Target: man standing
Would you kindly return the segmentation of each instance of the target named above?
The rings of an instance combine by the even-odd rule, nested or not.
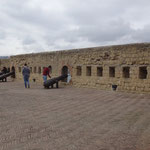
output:
[[[25,64],[22,71],[23,76],[24,80],[25,88],[28,88],[26,87],[30,88],[29,80],[30,74],[30,70],[27,65],[28,64]]]
[[[51,78],[50,73],[51,66],[47,66],[49,67],[45,67],[43,70],[43,78],[44,82],[47,81],[47,77],[48,75],[50,79]]]

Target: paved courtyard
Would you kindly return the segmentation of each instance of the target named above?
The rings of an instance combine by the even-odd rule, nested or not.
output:
[[[66,87],[62,87],[58,89],[43,89],[42,85],[32,84],[30,89],[25,89],[22,83],[15,82],[0,83],[0,84],[0,150],[150,150],[150,95],[146,94],[137,94],[108,91],[104,91],[93,89]]]

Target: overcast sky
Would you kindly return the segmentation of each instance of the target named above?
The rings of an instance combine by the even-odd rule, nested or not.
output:
[[[0,0],[0,56],[39,52],[69,49],[100,46],[107,45],[113,45],[130,43],[145,42],[150,42],[150,0]]]

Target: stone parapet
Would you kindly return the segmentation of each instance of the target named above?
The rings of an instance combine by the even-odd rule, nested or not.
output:
[[[51,71],[51,76],[55,77],[67,72],[71,75],[71,79],[69,83],[74,86],[81,87],[90,87],[100,89],[112,90],[112,85],[117,85],[117,90],[124,91],[146,92],[150,92],[150,43],[141,43],[137,44],[132,44],[122,45],[108,46],[88,48],[77,49],[60,51],[40,53],[21,55],[11,56],[9,60],[1,60],[0,68],[6,65],[10,67],[14,66],[16,69],[16,80],[22,80],[22,75],[21,73],[24,63],[27,63],[31,70],[31,75],[30,79],[36,79],[37,82],[42,82],[42,73],[43,67],[47,66],[51,66],[52,70]],[[67,82],[67,80],[63,82]]]

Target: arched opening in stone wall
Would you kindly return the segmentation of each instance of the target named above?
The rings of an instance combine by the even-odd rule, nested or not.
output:
[[[68,67],[67,66],[63,66],[61,73],[63,75],[67,74],[68,76]],[[66,78],[61,81],[63,82],[67,82],[67,78]]]
[[[10,77],[15,78],[16,76],[15,71],[15,67],[13,65],[11,68],[12,73],[13,72],[15,73]]]
[[[13,65],[11,68],[11,71],[15,72],[15,67]]]

